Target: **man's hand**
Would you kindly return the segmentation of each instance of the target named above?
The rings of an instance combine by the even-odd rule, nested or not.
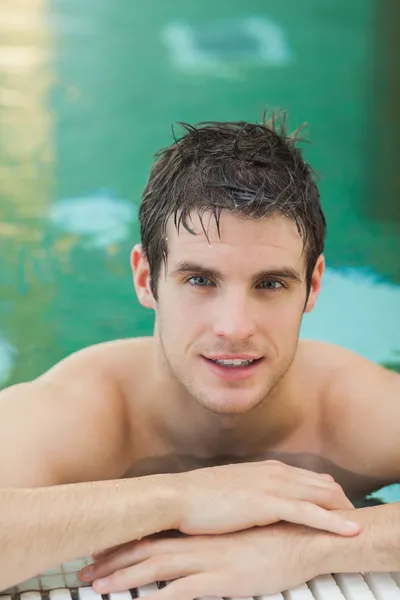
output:
[[[291,522],[348,536],[359,533],[361,529],[359,523],[348,522],[348,516],[335,511],[341,510],[353,511],[353,506],[331,476],[318,474],[301,469],[285,465],[276,461],[264,461],[256,463],[233,465],[198,470],[172,476],[179,484],[173,488],[179,507],[177,513],[181,515],[174,527],[182,533],[193,535],[215,534],[219,540],[229,539],[220,534],[269,525],[282,521]],[[130,548],[146,548],[147,541],[138,545],[130,543],[103,551],[94,556],[101,568],[107,567],[108,573],[121,568],[120,563],[113,562],[115,558],[130,561]],[[207,540],[212,538],[196,538]],[[168,548],[161,546],[167,552]]]
[[[102,556],[91,565],[92,573],[87,568],[81,573],[82,579],[93,583],[94,590],[102,594],[121,591],[159,581],[173,581],[163,589],[147,596],[147,600],[189,600],[206,596],[243,597],[277,593],[305,582],[319,574],[318,558],[321,553],[318,547],[318,534],[307,528],[288,524],[279,524],[268,527],[256,528],[236,533],[213,536],[191,536],[187,537],[165,536],[156,536],[125,545],[118,550]]]
[[[354,509],[352,504],[345,495],[341,487],[328,475],[323,475],[286,465],[277,461],[264,461],[202,469],[179,474],[174,480],[174,490],[179,500],[179,511],[180,517],[174,528],[191,535],[228,533],[257,526],[263,526],[282,521],[290,522],[343,535],[353,535],[360,532],[360,525],[349,522],[344,516],[332,511]]]

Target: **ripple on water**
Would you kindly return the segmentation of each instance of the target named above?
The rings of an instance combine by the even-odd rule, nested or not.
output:
[[[84,245],[101,248],[126,240],[129,236],[131,226],[136,221],[137,209],[133,203],[115,196],[114,192],[107,190],[98,190],[92,194],[80,197],[68,198],[56,202],[51,206],[47,216],[48,220],[61,230],[70,233],[74,233],[82,236]]]

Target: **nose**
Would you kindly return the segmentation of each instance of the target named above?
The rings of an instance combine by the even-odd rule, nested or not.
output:
[[[215,315],[214,326],[214,334],[218,337],[223,337],[232,341],[242,341],[248,339],[253,336],[256,331],[255,316],[255,307],[250,305],[250,300],[236,290],[223,298],[222,297]]]

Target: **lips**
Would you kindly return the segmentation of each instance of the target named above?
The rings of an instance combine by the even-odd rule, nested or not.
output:
[[[230,359],[210,359],[214,362],[221,365],[221,366],[232,367],[248,366],[254,362],[254,360]]]
[[[220,379],[229,380],[238,380],[250,378],[256,373],[262,361],[262,357],[254,359],[252,363],[237,366],[233,365],[223,365],[216,362],[214,358],[210,358],[203,356],[203,361],[208,368],[209,372]],[[220,360],[238,360],[237,356],[236,358],[229,358],[219,359]]]
[[[222,354],[224,355],[219,355],[205,356],[203,357],[209,360],[221,360],[219,361],[228,360],[240,360],[244,361],[251,360],[259,360],[261,357],[258,355],[249,355],[245,354],[241,355],[234,355]]]

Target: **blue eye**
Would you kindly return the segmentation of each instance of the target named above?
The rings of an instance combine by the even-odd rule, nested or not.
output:
[[[190,285],[197,287],[206,287],[208,282],[210,281],[207,277],[201,276],[192,276],[187,280]]]
[[[195,275],[186,279],[184,283],[188,283],[191,287],[202,288],[213,286],[213,282],[208,277],[201,275]],[[259,288],[269,291],[278,291],[282,288],[286,287],[284,283],[278,280],[274,279],[268,279],[260,282],[258,285]]]
[[[261,287],[263,287],[263,289],[272,290],[277,290],[283,287],[284,287],[283,283],[277,280],[272,279],[270,280],[265,280],[261,283]],[[267,285],[262,285],[265,284]]]

